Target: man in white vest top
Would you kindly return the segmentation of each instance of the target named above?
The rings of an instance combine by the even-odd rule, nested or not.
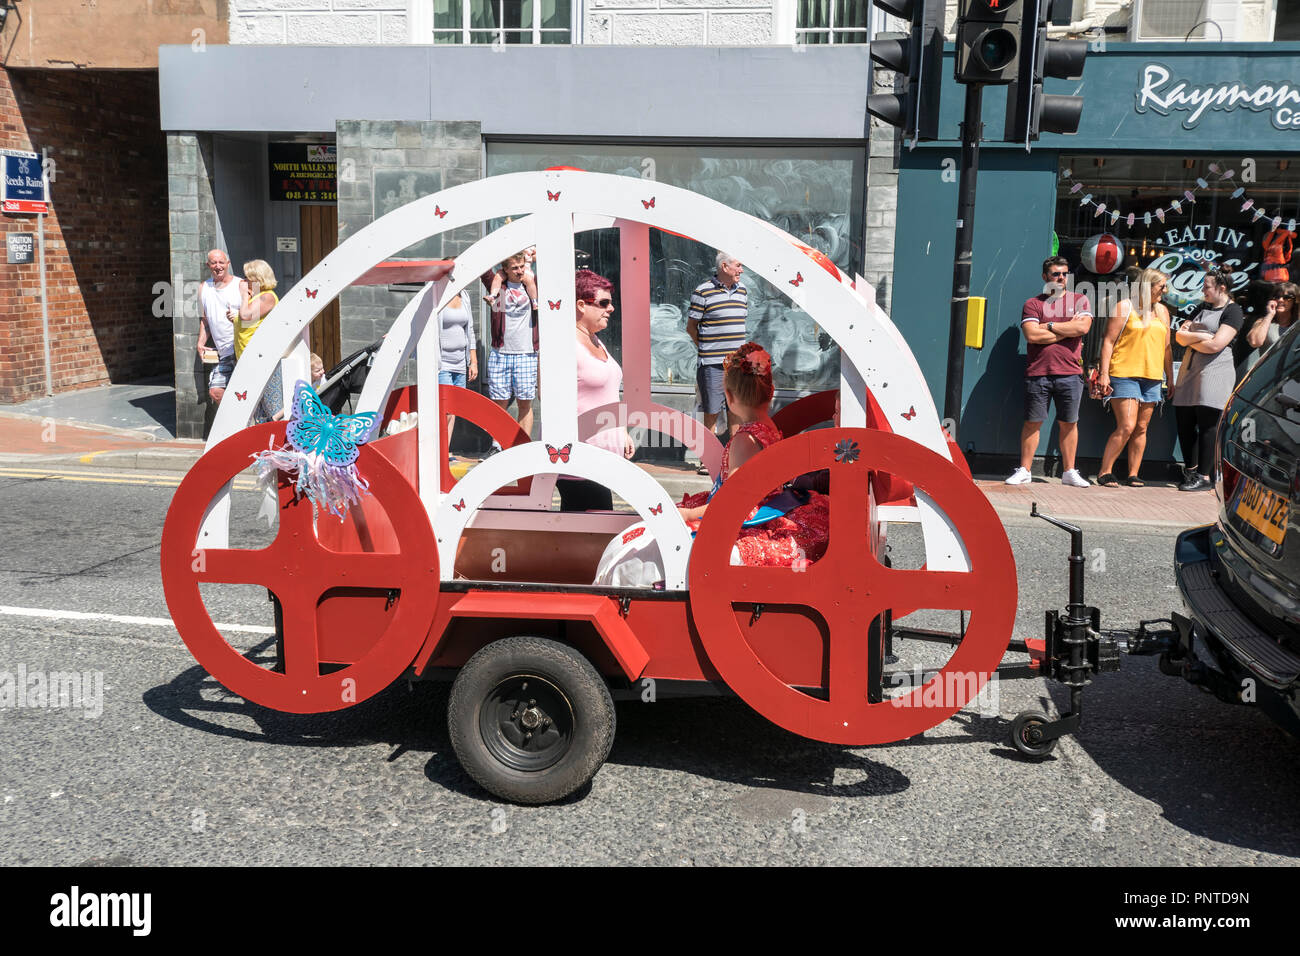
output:
[[[201,313],[200,330],[197,347],[201,357],[207,352],[215,351],[217,360],[208,378],[209,394],[214,402],[220,402],[235,364],[233,322],[230,316],[232,308],[236,313],[241,306],[239,284],[231,273],[229,258],[221,249],[212,249],[207,256],[207,265],[212,277],[201,284],[199,297]]]

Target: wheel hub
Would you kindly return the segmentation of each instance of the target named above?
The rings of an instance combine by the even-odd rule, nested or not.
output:
[[[502,682],[488,695],[480,712],[480,730],[485,744],[498,760],[515,770],[534,772],[546,769],[560,761],[569,750],[574,724],[572,706],[562,691],[546,679],[531,675],[517,675]]]

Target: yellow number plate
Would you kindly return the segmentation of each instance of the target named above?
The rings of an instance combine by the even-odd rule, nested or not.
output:
[[[1289,515],[1289,505],[1287,499],[1271,491],[1252,479],[1243,478],[1243,488],[1239,494],[1236,509],[1237,516],[1278,545],[1282,545]]]

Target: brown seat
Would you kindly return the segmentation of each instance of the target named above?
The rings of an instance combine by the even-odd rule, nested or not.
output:
[[[600,558],[615,533],[608,532],[501,529],[468,527],[458,545],[455,566],[455,578],[476,580],[589,585],[595,578]]]

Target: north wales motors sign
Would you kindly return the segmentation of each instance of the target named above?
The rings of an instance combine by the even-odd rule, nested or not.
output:
[[[36,153],[6,149],[0,151],[0,213],[48,213],[47,185],[43,173],[41,157]]]

